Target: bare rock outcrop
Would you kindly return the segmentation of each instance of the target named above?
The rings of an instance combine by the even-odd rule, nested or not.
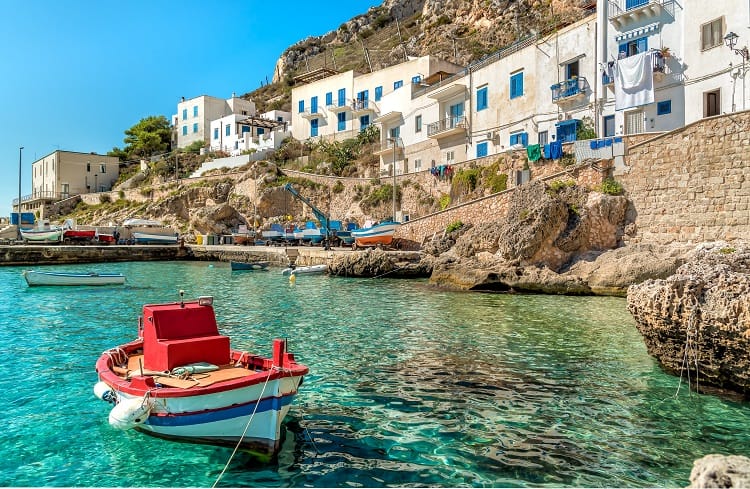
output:
[[[719,243],[697,247],[675,274],[665,279],[647,280],[628,289],[628,306],[650,354],[658,360],[664,369],[675,374],[689,374],[692,379],[698,379],[699,387],[710,386],[737,392],[747,396],[750,392],[750,246],[745,243]]]
[[[690,483],[689,488],[745,488],[750,487],[750,458],[736,455],[729,456],[714,454],[710,454],[694,462],[694,466],[690,475]]]
[[[400,278],[424,278],[430,275],[432,258],[416,252],[387,252],[377,249],[369,249],[364,251],[337,255],[329,265],[328,270],[331,275],[351,277],[377,277]]]

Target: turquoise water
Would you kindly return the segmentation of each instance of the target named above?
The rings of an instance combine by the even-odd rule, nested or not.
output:
[[[424,282],[299,276],[293,287],[277,268],[267,272],[231,272],[227,263],[120,263],[58,267],[67,270],[121,271],[129,278],[126,287],[82,288],[27,288],[18,267],[0,268],[0,330],[6,346],[0,350],[0,402],[4,410],[0,456],[0,486],[78,486],[193,487],[214,485],[229,487],[466,486],[685,487],[694,460],[709,453],[749,454],[750,405],[692,393],[674,377],[665,375],[648,355],[622,299],[437,292]],[[94,362],[103,350],[134,338],[142,303],[177,300],[179,288],[189,297],[213,294],[221,331],[232,336],[234,346],[268,355],[273,337],[289,337],[290,348],[311,370],[287,419],[286,438],[278,460],[266,465],[225,448],[169,442],[133,432],[116,432],[107,422],[109,406],[93,396]]]

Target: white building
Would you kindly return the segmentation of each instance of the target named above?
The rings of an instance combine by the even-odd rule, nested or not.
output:
[[[256,116],[252,116],[233,114],[211,121],[210,126],[210,148],[215,151],[222,151],[235,156],[250,151],[260,152],[278,148],[283,140],[291,135],[291,129],[289,125],[291,118],[291,113],[286,111],[275,110]]]
[[[673,0],[609,0],[598,4],[598,15],[600,56],[598,60],[604,82],[598,94],[603,108],[601,136],[672,130],[706,117],[748,108],[743,63],[747,61],[747,52],[740,49],[748,44],[750,36],[750,4],[741,5],[737,0],[713,0],[709,2],[677,2]],[[626,97],[615,98],[617,69],[627,64],[635,56],[650,57],[652,87],[645,88],[637,94],[635,102]],[[728,47],[725,38],[729,32],[737,33],[736,53]]]
[[[246,117],[255,116],[255,106],[254,102],[237,97],[233,94],[231,98],[225,100],[214,97],[203,95],[187,100],[183,97],[177,106],[177,114],[172,116],[172,124],[176,134],[176,144],[177,148],[183,148],[197,141],[202,141],[209,145],[211,122],[229,116]]]

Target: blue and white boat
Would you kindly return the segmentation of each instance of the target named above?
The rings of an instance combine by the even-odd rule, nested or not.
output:
[[[23,276],[29,286],[91,286],[114,285],[121,285],[125,283],[125,276],[120,273],[105,273],[89,272],[85,273],[73,272],[62,272],[40,271],[28,270],[23,272]]]
[[[389,246],[393,241],[393,237],[396,230],[401,224],[393,221],[383,221],[385,222],[370,225],[351,232],[351,234],[354,238],[353,248],[360,247]]]
[[[151,233],[141,232],[133,232],[132,234],[135,244],[177,244],[178,240],[178,236],[176,233],[171,235]]]

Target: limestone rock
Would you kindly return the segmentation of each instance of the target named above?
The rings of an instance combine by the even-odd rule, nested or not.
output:
[[[750,247],[742,242],[731,246],[701,246],[689,255],[686,263],[677,269],[675,274],[665,279],[647,280],[628,289],[628,306],[650,354],[660,362],[664,369],[676,375],[690,373],[692,379],[697,377],[700,384],[738,392],[745,395],[750,394]]]
[[[750,487],[750,458],[743,456],[732,455],[730,456],[712,454],[695,461],[690,476],[690,483],[689,488],[745,488]]]
[[[401,278],[423,278],[428,277],[431,271],[432,260],[419,253],[409,252],[387,252],[377,249],[370,249],[362,251],[349,253],[343,255],[337,255],[329,265],[329,274],[338,276],[355,277],[378,277]]]

